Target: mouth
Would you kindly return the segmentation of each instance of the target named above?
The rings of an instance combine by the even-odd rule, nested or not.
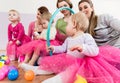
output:
[[[63,13],[64,13],[67,11],[65,10],[60,11]]]

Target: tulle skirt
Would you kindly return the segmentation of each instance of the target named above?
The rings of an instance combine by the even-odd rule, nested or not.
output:
[[[120,83],[120,79],[119,81],[120,75],[120,49],[114,47],[108,46],[101,46],[103,47],[99,47],[100,52],[99,52],[98,56],[92,57],[87,57],[87,56],[83,58],[75,58],[71,56],[66,54],[62,54],[56,55],[45,57],[41,60],[40,60],[39,64],[40,62],[40,69],[42,69],[56,73],[64,72],[63,76],[61,73],[63,81],[63,83],[75,83],[73,82],[76,80],[76,76],[77,74],[83,76],[88,82],[89,83]],[[68,78],[69,80],[66,82],[66,81]]]
[[[46,49],[47,49],[46,45],[47,47],[46,40],[34,40],[30,42],[19,47],[18,49],[19,53],[24,54],[28,54],[34,52],[36,52],[38,55],[41,54],[44,56],[48,55],[48,53]],[[50,43],[52,45],[59,45],[57,41],[55,40],[51,40]]]
[[[17,50],[19,47],[31,41],[31,38],[25,35],[24,35],[20,43],[20,45],[16,45],[16,40],[11,41],[14,43],[10,44],[8,42],[7,47],[6,51],[7,49],[7,56],[12,60],[14,60],[18,58],[19,56],[19,52]]]
[[[22,45],[27,43],[31,41],[31,38],[29,36],[25,35],[24,36],[22,39]]]

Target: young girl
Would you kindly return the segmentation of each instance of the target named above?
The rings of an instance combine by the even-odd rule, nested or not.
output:
[[[18,58],[17,53],[17,48],[23,44],[30,41],[31,39],[27,36],[25,34],[24,28],[22,24],[21,22],[20,24],[20,16],[18,12],[19,11],[14,10],[10,10],[9,13],[9,14],[8,18],[11,23],[9,24],[8,29],[8,42],[9,40],[7,47],[7,55],[10,59],[11,60],[16,60],[14,59]]]
[[[120,76],[120,72],[119,68],[120,64],[120,50],[117,48],[109,48],[109,45],[108,48],[101,47],[99,50],[92,36],[87,33],[84,33],[88,27],[88,20],[86,16],[81,12],[80,12],[73,15],[72,16],[69,21],[66,30],[68,36],[69,36],[65,41],[62,46],[51,46],[47,49],[53,50],[54,53],[61,53],[61,54],[46,57],[42,59],[41,59],[39,68],[25,64],[21,64],[22,67],[26,70],[32,70],[36,73],[34,74],[49,74],[53,72],[54,73],[59,73],[59,74],[42,82],[43,83],[74,83],[74,82],[76,79],[76,75],[80,75],[85,78],[88,82],[89,83],[120,83],[120,79],[119,81]],[[62,53],[64,52],[66,52],[67,53]]]
[[[32,56],[26,55],[25,58],[24,63],[27,63],[31,65],[34,65],[35,62],[39,57],[41,55],[45,56],[50,54],[46,51],[46,41],[47,35],[46,37],[47,33],[47,29],[49,21],[51,17],[51,14],[48,12],[44,13],[42,16],[41,14],[41,18],[43,29],[41,33],[38,37],[37,39],[40,39],[37,41],[35,41],[31,43],[31,51],[33,47],[35,50],[33,51],[37,54],[35,54],[31,57]],[[58,45],[57,41],[55,41],[56,29],[55,28],[51,26],[50,39],[51,44],[56,45]]]
[[[31,37],[32,41],[23,45],[18,48],[18,52],[21,54],[25,55],[26,56],[36,55],[36,52],[34,51],[34,47],[31,47],[31,45],[36,45],[36,44],[32,42],[39,42],[36,40],[39,40],[38,37],[41,33],[43,28],[42,25],[41,19],[41,15],[45,13],[45,12],[49,12],[50,11],[46,8],[48,7],[42,6],[38,8],[37,11],[36,18],[38,18],[34,21],[30,23],[28,30],[28,36]],[[22,61],[24,60],[20,61],[20,62],[24,62]]]

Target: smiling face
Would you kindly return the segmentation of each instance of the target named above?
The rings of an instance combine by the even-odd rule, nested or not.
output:
[[[18,12],[13,11],[9,11],[8,17],[9,21],[13,22],[20,21],[20,17]]]
[[[92,8],[88,2],[83,2],[78,5],[79,11],[81,11],[86,14],[86,15],[89,19],[93,11],[93,6]]]
[[[69,7],[70,9],[70,5],[65,1],[62,1],[58,3],[58,8],[65,7]],[[70,11],[68,10],[62,10],[61,13],[65,15],[70,14]]]

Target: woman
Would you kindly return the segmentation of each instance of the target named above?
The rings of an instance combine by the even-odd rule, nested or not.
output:
[[[67,37],[66,33],[66,29],[67,23],[66,23],[71,15],[71,12],[68,10],[62,10],[60,11],[63,15],[63,17],[57,20],[56,27],[57,31],[56,40],[60,43],[58,44],[62,44],[66,38]],[[66,7],[72,8],[73,7],[71,2],[69,1],[71,0],[57,0],[57,5],[56,3],[57,8]]]
[[[98,46],[108,45],[113,46],[120,48],[120,21],[117,19],[116,19],[109,15],[104,14],[102,15],[98,15],[100,16],[95,15],[94,7],[92,1],[90,0],[81,0],[78,4],[79,11],[81,11],[85,13],[88,18],[90,23],[89,26],[88,30],[86,31],[89,33],[93,36]]]

